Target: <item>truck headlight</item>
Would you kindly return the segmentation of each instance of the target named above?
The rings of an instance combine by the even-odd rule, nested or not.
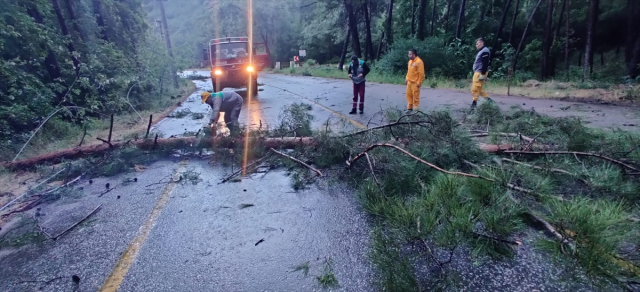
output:
[[[254,70],[255,69],[251,66],[248,66],[247,69],[248,72],[253,72]]]
[[[220,70],[215,70],[214,73],[216,75],[221,75],[222,73],[222,71]]]

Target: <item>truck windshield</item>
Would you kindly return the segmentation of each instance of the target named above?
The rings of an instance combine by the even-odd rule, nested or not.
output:
[[[225,43],[212,45],[211,48],[214,58],[218,60],[225,60],[235,58],[239,58],[248,57],[247,46],[247,42],[236,42],[232,43]]]

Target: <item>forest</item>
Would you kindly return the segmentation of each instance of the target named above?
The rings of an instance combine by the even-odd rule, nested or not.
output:
[[[141,0],[1,0],[0,5],[0,138],[0,156],[10,160],[36,129],[43,128],[31,143],[45,145],[66,137],[82,134],[82,129],[100,127],[100,122],[112,114],[129,113],[166,107],[164,99],[186,85],[185,81],[173,78],[171,72],[180,69],[179,63],[170,57],[161,37],[151,32]]]
[[[507,77],[510,67],[520,79],[590,81],[612,83],[628,83],[636,81],[639,72],[640,50],[640,4],[633,0],[591,1],[561,0],[488,0],[478,1],[456,0],[267,0],[253,2],[251,23],[254,41],[267,43],[274,61],[290,61],[300,48],[307,51],[308,58],[320,63],[341,64],[346,56],[354,54],[377,64],[381,70],[400,74],[405,69],[406,51],[413,47],[418,49],[426,63],[427,74],[456,78],[466,78],[474,55],[474,41],[482,36],[492,51],[491,75],[495,78]],[[168,22],[175,28],[170,32],[174,43],[193,58],[195,64],[202,59],[202,51],[211,37],[247,35],[249,1],[220,0],[216,1],[193,0],[189,1],[170,1],[166,2]],[[152,22],[160,19],[158,7],[149,4],[147,8]]]

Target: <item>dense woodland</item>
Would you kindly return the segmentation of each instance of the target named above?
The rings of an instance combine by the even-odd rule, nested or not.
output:
[[[132,106],[139,110],[152,107],[155,99],[169,88],[175,87],[178,79],[172,80],[171,68],[175,67],[161,38],[152,33],[140,0],[0,0],[0,11],[0,148],[4,156],[15,152],[15,147],[20,147],[37,127],[51,116],[50,120],[42,130],[43,134],[60,139],[71,130],[108,115],[131,110]]]
[[[632,0],[477,0],[260,0],[0,0],[0,120],[0,141],[2,152],[15,152],[15,145],[20,145],[52,114],[48,131],[68,132],[65,125],[81,126],[89,120],[128,111],[153,107],[153,102],[169,88],[178,86],[179,81],[172,77],[171,71],[202,64],[203,52],[209,39],[214,37],[252,34],[255,41],[267,43],[273,62],[290,60],[301,49],[306,49],[309,63],[343,64],[346,56],[356,54],[373,63],[374,71],[404,74],[407,48],[417,48],[425,62],[428,75],[459,79],[468,78],[475,51],[475,38],[484,37],[492,51],[491,78],[505,78],[512,70],[518,80],[562,80],[593,84],[635,83],[640,72],[640,2]]]
[[[345,55],[356,54],[368,60],[376,60],[383,70],[391,69],[397,73],[404,69],[407,48],[416,47],[426,61],[428,73],[446,77],[467,78],[475,49],[473,45],[476,38],[484,37],[492,51],[492,77],[505,77],[512,67],[522,79],[567,79],[579,81],[593,80],[617,83],[630,82],[638,76],[640,57],[640,2],[631,0],[600,1],[596,0],[489,0],[478,1],[457,0],[265,0],[253,2],[253,35],[257,43],[261,41],[268,43],[274,61],[290,60],[301,48],[307,50],[308,57],[322,63],[342,63]],[[249,1],[224,0],[210,1],[206,0],[170,1],[165,3],[172,39],[198,62],[208,39],[217,36],[247,35]],[[151,21],[161,21],[157,5],[147,5]]]

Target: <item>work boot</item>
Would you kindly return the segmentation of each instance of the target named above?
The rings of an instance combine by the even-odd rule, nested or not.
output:
[[[474,100],[472,103],[471,108],[472,112],[477,106],[477,101]]]
[[[356,114],[357,112],[356,108],[354,108],[351,110],[352,111],[348,113],[350,114]]]
[[[363,109],[360,109],[359,112],[361,114],[365,113],[364,112]]]

